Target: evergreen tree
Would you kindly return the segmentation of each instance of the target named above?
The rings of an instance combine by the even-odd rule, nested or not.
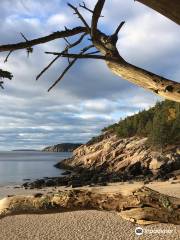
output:
[[[110,131],[116,133],[120,138],[136,136],[147,137],[149,138],[149,142],[153,145],[161,148],[168,144],[175,144],[180,143],[180,103],[176,103],[171,101],[166,100],[166,101],[156,103],[156,105],[148,110],[144,110],[133,116],[128,117],[123,120],[122,119],[117,123],[105,128],[103,131]]]

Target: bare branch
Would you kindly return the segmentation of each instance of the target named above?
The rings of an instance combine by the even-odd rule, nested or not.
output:
[[[33,52],[33,48],[30,46],[26,48],[27,52],[27,56],[29,57],[29,54]],[[30,42],[29,41],[25,36],[24,34],[20,32],[21,36],[25,39],[26,42]]]
[[[125,23],[125,21],[122,21],[117,28],[113,35],[116,36],[117,36],[122,27]]]
[[[94,51],[87,54],[90,55],[96,54],[101,52],[97,50],[98,51]]]
[[[66,73],[72,66],[77,60],[77,58],[74,59],[74,60],[69,63],[69,64],[60,76],[51,86],[48,90],[48,92],[56,85],[57,85],[58,82],[63,78]]]
[[[85,26],[88,30],[90,33],[90,28],[86,21],[83,17],[81,13],[79,12],[77,8],[72,5],[73,4],[68,3],[68,6],[74,10],[75,11],[75,15],[76,13],[81,20]]]
[[[48,90],[48,92],[56,85],[57,85],[58,82],[63,78],[66,73],[73,65],[78,59],[79,58],[74,58],[65,69],[60,76],[51,86]],[[81,50],[81,53],[78,55],[83,55],[83,53],[87,51],[91,48],[93,47],[93,45],[89,45],[91,46],[88,46]]]
[[[13,51],[12,49],[11,52],[10,50],[4,61],[5,64],[7,62],[9,57]]]
[[[86,27],[75,27],[77,28],[70,29],[63,31],[58,31],[51,34],[50,35],[35,39],[31,40],[30,40],[27,42],[22,42],[14,44],[2,45],[0,45],[0,52],[9,51],[13,50],[26,49],[26,48],[41,44],[61,38],[68,37],[76,35],[80,33],[88,33],[88,31]]]
[[[21,36],[23,37],[26,42],[28,42],[28,40],[23,33],[20,32]]]
[[[107,44],[108,42],[114,45],[115,47],[118,40],[118,34],[122,27],[125,23],[125,21],[124,21],[122,22],[121,22],[115,31],[112,35],[108,37]]]
[[[41,77],[44,72],[48,70],[51,66],[63,53],[67,53],[68,49],[72,48],[76,46],[81,43],[84,38],[87,34],[88,33],[83,33],[85,34],[82,34],[78,40],[71,44],[68,42],[69,44],[70,45],[66,47],[64,51],[63,51],[55,58],[40,72],[36,78],[37,81],[40,77]],[[69,63],[70,65],[70,62],[68,59]]]
[[[82,2],[82,4],[79,4],[80,7],[90,12],[90,13],[94,13],[94,11],[90,9],[86,6],[85,2]],[[103,17],[105,16],[101,16],[99,17]]]
[[[4,82],[2,81],[0,81],[0,88],[3,89],[4,89],[4,85],[3,87]]]
[[[67,38],[64,38],[64,39],[69,46],[70,44],[70,43]]]
[[[85,2],[82,2],[82,4],[79,4],[80,7],[92,13],[93,13],[93,10],[89,9],[86,5]]]
[[[58,58],[60,58],[60,55],[59,55],[53,59],[41,72],[37,75],[36,80],[38,80],[43,74],[43,73],[47,71]]]
[[[74,47],[81,43],[84,38],[87,34],[88,33],[83,33],[85,34],[82,34],[78,40],[68,46],[67,49],[73,48]]]
[[[101,15],[102,10],[105,2],[105,0],[98,0],[98,1],[94,9],[92,18],[91,29],[91,35],[93,39],[96,37],[97,31],[97,27],[98,21]]]
[[[112,58],[100,55],[95,55],[85,54],[83,55],[79,54],[75,54],[65,53],[60,56],[62,57],[76,58],[83,59],[96,59],[107,60],[112,61],[110,60],[114,61],[113,60]],[[47,54],[58,55],[58,56],[62,53],[56,52],[44,52]]]

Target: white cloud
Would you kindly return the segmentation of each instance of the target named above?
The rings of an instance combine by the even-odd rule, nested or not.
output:
[[[47,71],[38,82],[34,81],[36,76],[54,57],[44,54],[45,51],[61,51],[65,45],[64,40],[57,40],[34,48],[33,54],[27,59],[25,50],[12,53],[7,64],[3,63],[7,53],[0,54],[0,68],[6,69],[13,72],[14,76],[13,80],[5,82],[5,90],[0,93],[0,149],[24,148],[39,148],[43,146],[60,142],[83,142],[100,132],[102,128],[118,120],[139,110],[153,105],[159,99],[156,95],[138,87],[112,74],[104,63],[99,61],[79,61],[66,75],[62,81],[50,93],[46,92],[48,88],[59,76],[67,64],[66,59],[61,59],[54,64],[52,68]],[[105,17],[100,19],[100,25],[104,31],[112,33],[121,20],[127,20],[119,36],[118,48],[123,57],[132,63],[171,78],[179,79],[179,55],[180,31],[175,24],[148,8],[131,0],[107,1],[103,13]],[[71,9],[67,8],[64,1],[58,0],[47,1],[43,0],[1,0],[0,18],[4,20],[0,22],[0,43],[23,41],[19,32],[23,32],[27,38],[31,39],[63,29],[65,24],[69,27],[83,24],[72,13]],[[97,0],[87,0],[87,5],[92,9]],[[82,9],[84,15],[90,23],[91,14]],[[79,1],[72,0],[71,2],[77,5]]]
[[[47,23],[50,27],[54,27],[59,29],[64,27],[64,26],[70,22],[70,18],[66,17],[68,16],[62,13],[60,14],[55,14],[50,17],[47,21]]]

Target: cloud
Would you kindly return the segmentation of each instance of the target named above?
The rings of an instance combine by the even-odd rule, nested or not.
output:
[[[64,26],[70,22],[70,18],[69,18],[64,14],[56,14],[52,15],[47,21],[47,24],[49,24],[49,26],[54,27],[58,28],[57,27],[58,25],[61,26],[65,25]]]
[[[150,107],[159,99],[156,95],[134,85],[112,74],[104,62],[93,60],[78,60],[76,65],[65,76],[55,89],[47,94],[47,89],[59,76],[67,65],[66,59],[60,59],[38,81],[34,81],[37,75],[54,57],[44,54],[45,51],[62,51],[66,43],[62,40],[58,40],[34,47],[33,54],[28,58],[25,50],[18,51],[11,54],[8,63],[3,63],[7,53],[0,53],[0,68],[6,69],[14,73],[13,81],[6,81],[5,90],[0,92],[0,149],[31,148],[40,148],[44,146],[61,142],[85,142],[93,136],[99,134],[102,128],[138,111]],[[180,64],[179,57],[180,51],[178,47],[180,43],[180,34],[179,29],[174,23],[152,10],[139,3],[129,0],[106,1],[103,13],[104,17],[100,19],[99,25],[106,33],[112,33],[121,20],[127,20],[119,35],[118,48],[122,56],[128,61],[138,66],[162,75],[179,81],[179,70]],[[55,31],[64,29],[64,25],[70,27],[82,24],[62,0],[54,0],[50,1],[42,0],[1,0],[0,19],[0,44],[22,41],[21,32],[29,39],[49,34]],[[90,24],[91,14],[81,8],[82,12]],[[92,9],[97,0],[87,0],[87,5]],[[72,0],[71,3],[78,5],[78,1]],[[75,38],[69,39],[72,43]],[[85,44],[89,43],[86,38]]]

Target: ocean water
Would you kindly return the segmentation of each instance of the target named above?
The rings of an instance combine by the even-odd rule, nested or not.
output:
[[[25,180],[22,179],[29,179],[33,180],[38,178],[49,177],[53,177],[60,176],[63,171],[52,166],[61,160],[62,160],[71,156],[72,154],[73,153],[65,152],[50,152],[30,151],[11,151],[7,152],[0,152],[0,186],[22,184]]]

